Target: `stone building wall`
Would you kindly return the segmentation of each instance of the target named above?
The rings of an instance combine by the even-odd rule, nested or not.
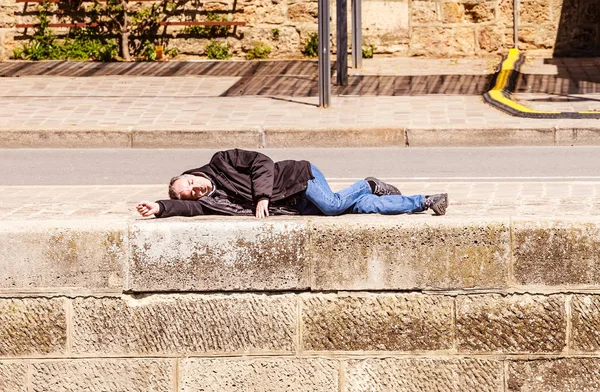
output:
[[[0,391],[14,392],[147,391],[181,392],[204,391],[234,392],[249,391],[470,391],[475,392],[560,391],[597,391],[600,387],[600,223],[599,219],[466,218],[400,220],[396,217],[374,216],[358,220],[352,217],[276,219],[266,223],[242,218],[132,221],[110,220],[4,224],[0,230]]]
[[[513,0],[363,0],[363,43],[376,45],[376,53],[403,56],[451,57],[460,56],[482,56],[504,53],[513,46]],[[232,20],[247,22],[246,26],[238,27],[227,37],[218,39],[230,43],[236,57],[242,58],[255,42],[263,42],[273,47],[273,58],[300,58],[303,43],[309,35],[317,31],[317,0],[209,0],[204,2],[187,2],[179,14],[169,20],[181,20],[195,14],[199,21],[209,12],[218,12]],[[576,54],[595,55],[600,47],[599,29],[600,3],[595,0],[520,0],[519,47],[531,53],[548,54],[556,53],[562,55]],[[7,59],[14,47],[23,43],[26,36],[23,29],[15,29],[15,23],[34,22],[37,3],[17,3],[13,0],[0,0],[0,59]],[[202,56],[208,40],[182,34],[182,28],[169,27],[164,37],[169,47],[176,47],[184,56]],[[335,0],[331,0],[332,18],[332,42],[335,51]],[[278,30],[278,37],[273,33],[274,29]],[[142,3],[146,7],[152,3]]]

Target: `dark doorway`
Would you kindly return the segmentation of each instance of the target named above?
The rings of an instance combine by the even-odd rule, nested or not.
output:
[[[600,55],[600,0],[563,0],[563,2],[554,52],[554,57],[592,57]]]

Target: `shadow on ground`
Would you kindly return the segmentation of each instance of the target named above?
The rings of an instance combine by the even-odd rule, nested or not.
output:
[[[318,73],[317,62],[313,60],[291,60],[287,61],[227,61],[128,63],[105,63],[62,61],[38,62],[8,62],[0,63],[0,77],[47,76],[86,77],[108,76],[189,77],[239,77],[236,82],[220,96],[266,96],[309,97],[318,96]],[[332,85],[332,94],[343,96],[409,96],[435,94],[462,95],[480,95],[487,91],[492,75],[483,75],[350,75],[348,86]],[[555,58],[547,60],[557,66],[558,75],[522,74],[518,80],[516,92],[537,93],[546,93],[558,96],[573,94],[588,94],[600,92],[600,58],[561,59]],[[335,68],[333,63],[332,74]]]

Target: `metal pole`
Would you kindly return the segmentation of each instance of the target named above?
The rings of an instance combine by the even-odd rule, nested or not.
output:
[[[329,0],[318,0],[318,30],[319,52],[319,59],[318,63],[319,73],[319,78],[318,82],[319,88],[319,106],[326,108],[330,106],[331,96],[330,53],[330,30],[329,26],[330,16],[330,7]]]
[[[352,52],[353,68],[358,69],[362,68],[362,20],[361,16],[362,12],[361,0],[352,0]]]
[[[513,5],[514,14],[513,18],[514,32],[514,48],[518,50],[518,33],[519,13],[519,0],[514,0]]]
[[[336,39],[337,51],[336,61],[337,75],[337,84],[345,87],[348,83],[348,40],[347,17],[347,0],[336,0],[336,17],[337,21],[336,32],[337,41]]]

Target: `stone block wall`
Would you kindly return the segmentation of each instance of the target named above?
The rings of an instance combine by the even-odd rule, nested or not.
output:
[[[513,0],[363,0],[363,43],[377,46],[376,53],[403,56],[451,57],[462,56],[483,56],[504,53],[513,46]],[[228,37],[217,38],[230,44],[236,58],[244,58],[244,53],[252,48],[255,42],[264,42],[273,49],[272,58],[298,58],[309,35],[316,32],[318,5],[316,0],[301,1],[295,0],[231,0],[221,1],[209,0],[201,4],[189,2],[182,6],[180,12],[169,19],[178,20],[195,15],[202,20],[208,12],[217,12],[233,20],[247,22],[246,26],[235,28]],[[520,0],[519,48],[533,54],[582,55],[597,55],[600,51],[600,30],[599,26],[600,4],[595,0]],[[0,0],[0,60],[8,58],[16,46],[20,46],[28,38],[23,29],[15,29],[15,23],[35,22],[36,3],[17,3],[13,0]],[[182,28],[170,27],[162,38],[168,47],[177,48],[185,58],[204,55],[208,40],[184,34]],[[331,0],[332,18],[332,44],[335,51],[335,0]],[[147,7],[153,3],[142,3]]]
[[[335,218],[274,218],[264,222],[248,218],[205,218],[86,223],[71,222],[0,224],[0,391],[156,391],[175,392],[208,391],[497,391],[591,391],[600,389],[600,223],[599,219],[472,219],[419,217],[348,216]]]

